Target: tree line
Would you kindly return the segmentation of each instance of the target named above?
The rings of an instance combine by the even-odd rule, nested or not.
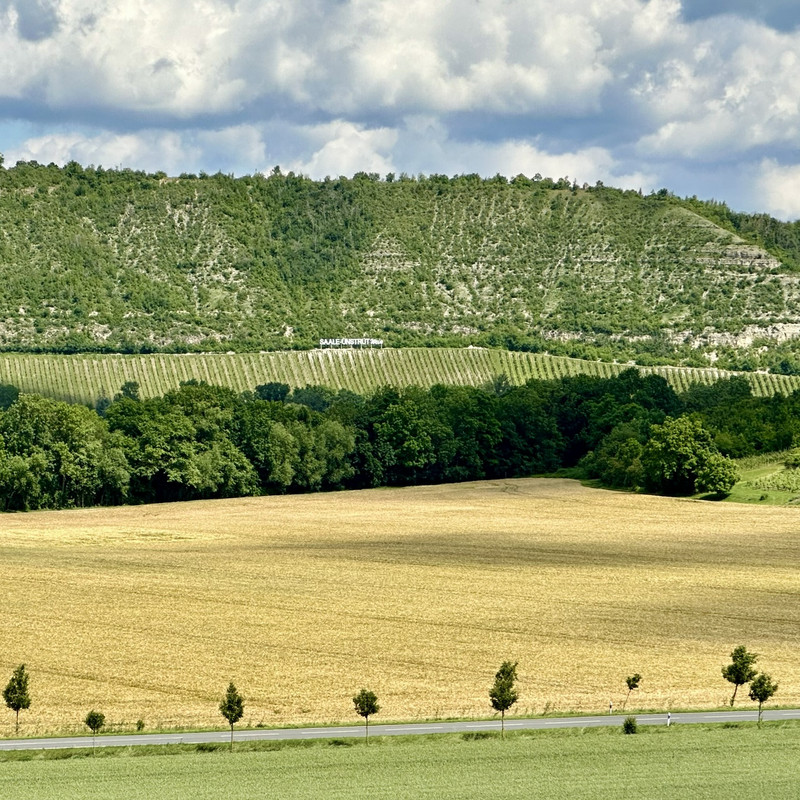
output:
[[[768,673],[759,673],[754,667],[760,655],[747,650],[746,646],[740,644],[731,653],[731,663],[721,668],[722,677],[735,686],[729,705],[733,707],[739,687],[750,683],[749,698],[758,704],[758,724],[761,725],[763,705],[777,693],[778,685]],[[488,692],[489,702],[493,710],[501,715],[501,737],[504,737],[504,716],[516,703],[519,698],[517,669],[518,663],[506,660],[501,665]],[[3,693],[7,708],[16,713],[15,732],[19,734],[19,712],[30,708],[29,676],[25,664],[21,664],[14,671]],[[231,735],[229,748],[233,749],[234,726],[244,715],[245,699],[231,680],[219,705],[219,711],[230,727]],[[365,739],[369,738],[369,718],[381,711],[377,695],[371,689],[363,688],[352,698],[355,713],[365,720]],[[85,717],[84,724],[91,730],[93,737],[105,726],[105,715],[93,709]],[[628,691],[623,704],[623,712],[632,691],[639,688],[642,676],[637,673],[625,679]],[[635,718],[629,717],[625,719],[624,733],[636,733]],[[140,733],[144,728],[143,721],[139,720],[136,727]],[[613,704],[609,702],[609,714],[613,713]],[[671,714],[667,714],[667,725],[671,723]]]
[[[577,466],[606,485],[674,495],[725,495],[738,478],[733,458],[788,449],[800,440],[800,392],[758,399],[744,378],[735,377],[707,386],[696,384],[679,396],[659,375],[643,375],[631,368],[612,378],[577,376],[511,386],[502,375],[485,387],[450,386],[382,388],[367,396],[315,386],[291,388],[281,383],[264,384],[240,395],[228,388],[190,381],[158,398],[140,399],[136,383],[127,383],[113,400],[103,400],[94,408],[69,404],[0,386],[0,509],[8,511],[157,502],[523,477]]]
[[[746,379],[734,377],[708,386],[696,384],[680,396],[660,377],[631,369],[611,378],[577,376],[513,386],[502,376],[483,388],[452,386],[382,388],[367,396],[313,385],[291,390],[287,384],[269,383],[241,395],[228,388],[190,381],[158,398],[140,399],[137,384],[127,383],[113,400],[103,400],[94,408],[69,404],[0,386],[0,509],[6,511],[172,501],[522,477],[578,466],[607,485],[675,495],[705,493],[722,497],[738,478],[733,458],[787,449],[800,440],[800,393],[755,398]]]

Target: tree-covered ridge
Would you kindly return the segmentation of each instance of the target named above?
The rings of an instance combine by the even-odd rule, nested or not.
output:
[[[126,383],[118,395],[92,409],[4,389],[0,423],[0,510],[15,510],[103,504],[155,502],[346,488],[412,485],[533,475],[579,464],[607,484],[670,494],[726,494],[738,477],[731,458],[783,450],[800,441],[800,393],[755,398],[746,379],[736,377],[707,386],[696,384],[679,396],[662,377],[630,369],[612,378],[577,376],[513,386],[501,378],[484,387],[450,386],[383,388],[366,395],[314,386],[293,389],[276,381],[242,393],[192,380],[160,397],[141,398],[136,383]]]
[[[599,186],[579,188],[567,180],[430,176],[415,178],[370,175],[315,181],[276,170],[269,176],[180,176],[90,168],[22,163],[0,172],[0,346],[7,350],[126,352],[306,348],[326,336],[379,336],[392,346],[479,344],[584,356],[705,365],[712,350],[720,366],[793,371],[800,366],[792,340],[761,350],[759,338],[784,334],[798,319],[800,253],[799,225],[733,213],[724,205],[675,198],[665,191],[648,196]]]

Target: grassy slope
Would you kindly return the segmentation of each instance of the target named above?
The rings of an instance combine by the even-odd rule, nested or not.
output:
[[[794,504],[800,500],[800,473],[795,469],[787,469],[784,464],[785,453],[774,453],[739,460],[740,479],[735,486],[726,500],[732,502],[755,504],[778,505]]]
[[[800,607],[796,601],[800,555],[796,510],[688,501],[591,490],[571,481],[527,479],[455,485],[4,516],[0,576],[6,598],[0,610],[0,676],[25,661],[31,673],[33,706],[21,716],[23,735],[79,729],[88,708],[101,708],[113,730],[132,728],[140,717],[149,729],[181,725],[219,725],[218,700],[231,678],[247,698],[244,725],[354,721],[351,697],[364,684],[379,693],[383,719],[486,715],[490,680],[502,659],[520,660],[520,714],[570,710],[596,711],[623,702],[625,676],[639,671],[645,679],[629,705],[646,708],[723,706],[731,694],[719,671],[732,647],[742,642],[763,656],[758,665],[779,680],[778,703],[800,703]],[[0,718],[0,733],[13,733],[13,714]]]
[[[382,350],[317,350],[305,352],[287,351],[273,353],[156,355],[128,356],[77,355],[73,356],[0,354],[0,383],[11,383],[22,390],[73,402],[93,404],[101,397],[112,397],[126,381],[138,381],[143,398],[160,395],[191,378],[229,386],[238,391],[251,390],[257,385],[273,381],[284,382],[293,387],[315,384],[348,389],[364,394],[384,385],[396,386],[445,384],[484,385],[503,373],[513,384],[520,384],[531,378],[546,379],[579,374],[609,377],[625,369],[625,365],[508,351],[476,348],[387,348]],[[729,373],[715,369],[642,367],[641,370],[661,374],[678,391],[683,391],[693,382],[709,383]],[[757,397],[800,389],[800,377],[745,372]]]
[[[738,800],[758,797],[779,800],[796,798],[800,726],[767,724],[760,730],[753,725],[733,728],[690,726],[644,730],[637,736],[624,736],[619,730],[554,732],[467,741],[460,737],[426,737],[421,740],[375,741],[369,746],[335,747],[325,744],[263,752],[220,753],[5,763],[0,771],[0,795],[6,800],[82,800],[87,797],[177,800],[243,800],[261,796],[300,800],[304,798],[365,798],[395,800],[429,797],[439,800],[543,797],[570,800],[625,797],[679,800],[687,797]]]
[[[792,236],[752,230],[716,207],[610,189],[574,190],[545,181],[409,180],[387,183],[362,178],[318,183],[296,177],[184,178],[25,165],[0,172],[0,343],[7,349],[28,348],[134,350],[143,347],[253,350],[312,345],[320,336],[379,335],[395,346],[426,343],[543,343],[565,347],[577,337],[624,359],[636,353],[667,360],[679,358],[661,332],[740,331],[743,325],[791,321],[800,295]],[[749,241],[758,232],[789,266]]]

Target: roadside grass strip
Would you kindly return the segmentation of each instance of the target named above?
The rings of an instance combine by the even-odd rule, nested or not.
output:
[[[781,800],[797,797],[800,725],[792,722],[765,723],[760,729],[752,723],[641,728],[636,736],[623,736],[621,726],[541,732],[512,732],[502,741],[498,734],[409,737],[375,737],[367,747],[362,741],[335,739],[281,743],[239,743],[231,755],[223,745],[132,749],[84,750],[26,757],[21,754],[0,764],[0,796],[5,800],[83,800],[88,797],[173,800],[249,800],[254,797],[279,797],[286,800],[363,798],[404,800],[414,798],[466,799],[547,797],[555,800],[626,797],[677,800],[688,797],[739,800],[760,797]]]

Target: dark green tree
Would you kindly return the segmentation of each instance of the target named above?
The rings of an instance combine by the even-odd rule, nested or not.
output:
[[[739,686],[749,683],[756,676],[757,670],[753,667],[758,658],[757,654],[748,652],[744,645],[740,645],[731,652],[732,663],[722,668],[722,676],[728,681],[734,684],[734,691],[730,701],[730,707],[734,705],[735,699]]]
[[[105,723],[105,715],[95,710],[91,710],[86,716],[84,720],[85,725],[91,730],[93,737],[93,750],[95,747],[96,735],[103,727]]]
[[[376,694],[369,690],[363,688],[353,698],[354,707],[357,714],[361,716],[365,719],[365,737],[368,743],[369,719],[370,716],[378,713],[380,709]]]
[[[6,409],[12,405],[19,398],[19,390],[17,387],[10,384],[4,384],[0,383],[0,409]]]
[[[761,725],[762,715],[762,706],[766,702],[775,694],[778,688],[778,684],[773,682],[771,676],[765,673],[761,673],[752,679],[749,694],[750,699],[758,703],[758,724]]]
[[[695,484],[696,491],[704,492],[719,498],[727,496],[739,478],[739,472],[735,463],[730,459],[717,453],[710,453],[698,469]]]
[[[504,737],[504,716],[506,711],[517,702],[518,693],[515,687],[517,662],[504,661],[495,676],[495,680],[489,692],[490,701],[493,708],[501,713],[501,737]]]
[[[238,692],[233,682],[230,682],[226,692],[220,704],[219,708],[220,712],[230,725],[231,731],[230,749],[233,750],[233,737],[234,725],[242,718],[244,711],[244,699]]]
[[[19,730],[19,711],[26,710],[30,707],[31,703],[29,692],[29,676],[26,670],[25,664],[21,664],[14,670],[10,679],[3,692],[3,697],[8,708],[15,712],[16,717],[15,726],[17,734]]]
[[[697,419],[687,416],[676,418],[667,418],[662,425],[652,425],[650,436],[643,450],[641,459],[646,484],[650,489],[664,494],[683,495],[706,491],[719,495],[728,493],[738,478],[736,467],[729,460],[719,454],[710,434]]]
[[[290,388],[288,384],[277,382],[271,382],[256,386],[254,394],[261,400],[272,402],[284,402],[289,394]]]
[[[633,674],[633,675],[626,677],[626,684],[628,689],[628,693],[623,703],[622,711],[624,712],[627,701],[629,698],[632,691],[638,689],[641,679],[641,675],[637,673]]]

